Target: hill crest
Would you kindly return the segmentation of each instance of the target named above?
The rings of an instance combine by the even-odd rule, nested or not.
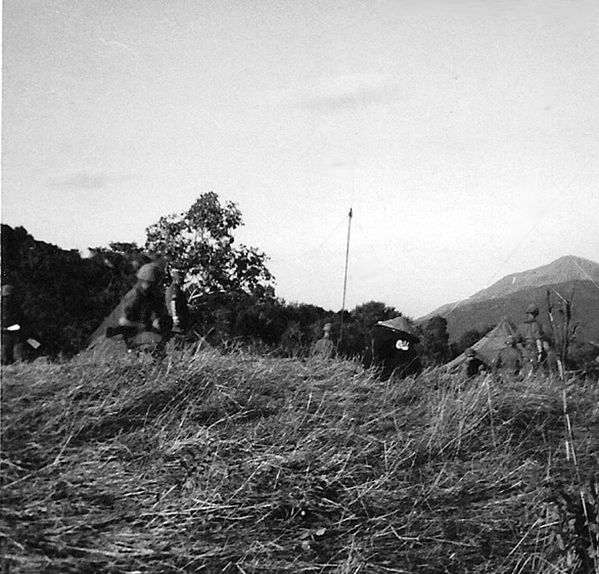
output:
[[[549,330],[546,304],[548,290],[573,302],[573,320],[578,326],[577,337],[581,340],[599,341],[599,264],[579,257],[567,256],[558,259],[551,263],[525,272],[510,274],[489,287],[478,292],[462,301],[445,305],[418,320],[421,324],[436,315],[446,318],[450,340],[457,341],[468,330],[485,330],[494,325],[503,318],[507,318],[517,324],[522,320],[524,311],[530,303],[535,303],[541,310],[540,319]]]
[[[489,287],[479,291],[470,297],[468,301],[476,301],[503,297],[528,288],[559,284],[574,281],[588,281],[599,282],[599,264],[584,258],[569,255],[561,257],[551,263],[527,271],[509,274]]]
[[[475,303],[496,299],[502,299],[519,292],[531,289],[563,284],[575,281],[589,281],[599,285],[599,263],[583,258],[571,255],[567,255],[559,258],[548,264],[526,271],[509,274],[493,284],[475,293],[468,298],[461,301],[446,304],[420,318],[418,322],[425,321],[436,315],[445,316],[459,307],[463,308]]]

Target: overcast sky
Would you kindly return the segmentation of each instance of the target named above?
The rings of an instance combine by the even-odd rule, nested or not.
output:
[[[161,216],[186,210],[203,191],[238,204],[246,222],[237,240],[266,252],[280,298],[337,310],[341,307],[348,210],[354,211],[346,308],[371,300],[383,301],[416,318],[443,304],[463,299],[510,273],[537,267],[569,254],[599,261],[599,3],[594,0],[417,0],[3,0],[2,222],[25,227],[35,238],[66,248],[106,247],[110,241],[145,241],[145,229]]]

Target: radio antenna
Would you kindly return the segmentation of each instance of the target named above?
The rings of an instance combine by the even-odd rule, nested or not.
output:
[[[346,248],[344,277],[343,290],[342,307],[341,311],[340,340],[341,341],[343,334],[343,330],[345,307],[346,303],[347,283],[348,269],[349,255],[350,245],[351,231],[351,227],[353,215],[353,208],[350,208],[348,216],[348,227]]]

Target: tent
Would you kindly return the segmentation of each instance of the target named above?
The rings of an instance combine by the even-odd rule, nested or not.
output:
[[[418,338],[415,333],[413,328],[409,321],[403,316],[399,316],[389,320],[384,321],[380,321],[376,323],[375,327],[383,327],[402,334],[406,337],[404,338],[417,342]]]
[[[106,340],[111,339],[118,341],[123,341],[123,334],[118,332],[119,328],[119,319],[122,315],[126,300],[127,295],[125,295],[114,309],[88,339],[88,348],[94,348],[98,346],[105,346]],[[135,348],[138,350],[151,350],[163,342],[164,336],[153,331],[145,331],[131,337],[127,343],[129,348]]]
[[[486,363],[487,365],[491,365],[498,355],[501,349],[505,348],[507,338],[511,336],[517,336],[517,329],[507,318],[503,318],[494,328],[471,347],[476,352],[476,356]],[[448,368],[457,367],[466,361],[466,355],[463,353],[445,365]]]
[[[366,350],[364,358],[364,366],[368,368],[375,365],[379,370],[379,377],[384,380],[389,378],[394,371],[401,376],[418,373],[422,367],[416,350],[414,346],[419,340],[410,322],[401,315],[390,320],[377,322],[372,329],[370,345]]]
[[[122,311],[124,304],[124,297],[115,308],[104,320],[101,324],[88,339],[88,346],[92,347],[103,341],[106,336],[106,332],[108,328],[114,327],[118,327],[118,318],[122,315]]]

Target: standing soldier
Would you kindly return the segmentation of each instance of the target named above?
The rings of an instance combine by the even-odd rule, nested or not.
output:
[[[188,327],[189,317],[189,311],[187,298],[183,290],[184,274],[179,270],[175,269],[171,271],[172,282],[168,287],[165,294],[165,299],[167,310],[172,320],[172,331],[179,337],[176,337],[176,347],[181,348],[183,341],[183,336]]]
[[[173,323],[173,331],[178,332],[183,332],[187,329],[189,317],[189,313],[187,299],[182,287],[184,280],[184,276],[181,271],[176,269],[171,272],[172,281],[166,290],[165,299],[168,312],[172,319]]]
[[[528,377],[537,370],[544,357],[543,336],[543,331],[537,319],[539,312],[537,305],[530,304],[526,311],[526,318],[519,331],[519,338],[523,348],[523,355],[525,367],[525,373]]]
[[[6,284],[2,286],[1,293],[1,329],[2,333],[1,348],[1,365],[7,365],[23,359],[24,338],[24,315],[20,305],[15,296],[13,285]]]
[[[161,287],[162,271],[157,263],[149,263],[142,266],[137,273],[137,283],[125,296],[120,306],[117,329],[107,329],[107,336],[122,334],[128,348],[152,351],[157,356],[163,356],[164,348],[170,335],[172,321],[167,311]]]
[[[330,323],[326,323],[323,328],[323,337],[316,342],[313,347],[311,351],[311,357],[318,357],[328,359],[332,357],[334,353],[334,344],[331,338],[331,331],[332,327]]]

